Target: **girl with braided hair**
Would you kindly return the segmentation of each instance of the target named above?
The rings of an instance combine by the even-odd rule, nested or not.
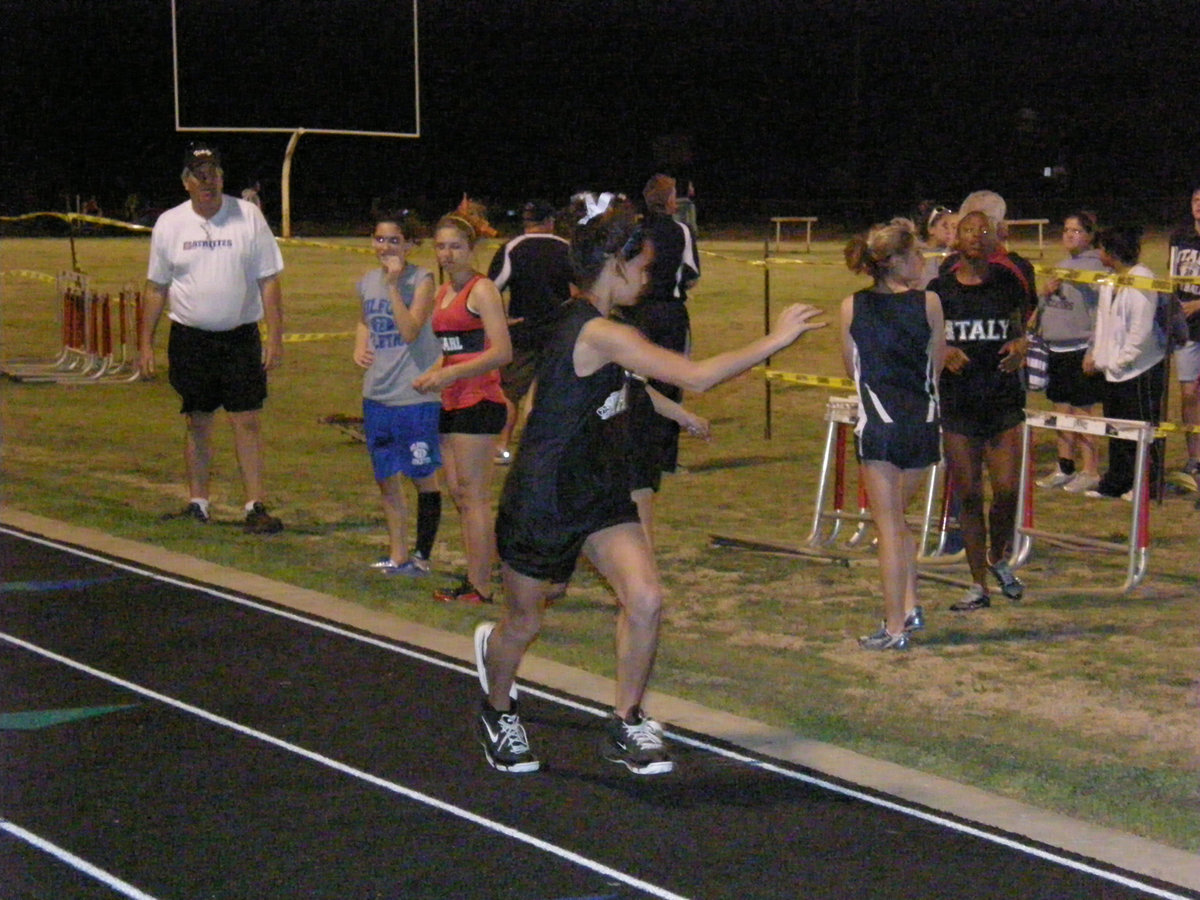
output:
[[[640,710],[657,649],[663,591],[651,549],[630,495],[630,442],[646,437],[628,433],[629,381],[634,375],[661,380],[689,390],[704,391],[789,346],[805,332],[824,325],[811,320],[820,312],[812,306],[794,305],[783,311],[773,332],[745,346],[698,362],[649,342],[635,328],[609,320],[614,308],[636,303],[644,288],[655,249],[636,221],[633,205],[623,196],[585,194],[574,199],[571,260],[580,295],[567,304],[538,370],[539,394],[505,484],[496,525],[505,599],[501,623],[483,622],[475,631],[477,669],[485,696],[477,724],[488,762],[502,772],[532,772],[539,767],[516,709],[515,673],[526,650],[539,633],[546,603],[564,592],[581,551],[615,590],[618,606],[616,633],[617,681],[614,708],[606,723],[604,756],[640,775],[662,774],[674,768],[659,725]]]

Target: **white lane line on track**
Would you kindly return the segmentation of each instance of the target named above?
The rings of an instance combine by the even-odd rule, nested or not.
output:
[[[1110,871],[1018,840],[889,799],[861,791],[709,743],[669,731],[665,733],[676,742],[778,775],[909,816],[1022,853],[1167,900],[1194,900],[1194,896],[1171,892],[1117,872]],[[328,622],[258,602],[208,586],[200,585],[109,558],[54,541],[0,526],[0,532],[189,590],[195,591],[432,664],[477,678],[475,669],[384,640],[352,631]],[[545,700],[599,717],[605,717],[608,710],[566,698],[522,684],[521,691]]]
[[[15,636],[0,632],[0,640],[81,672],[236,732],[279,748],[331,769],[459,818],[478,826],[533,847],[664,900],[689,900],[684,897],[536,837],[425,794],[208,711],[69,658]]]
[[[137,900],[156,900],[153,896],[148,894],[66,850],[6,819],[0,818],[0,829],[55,857],[81,872],[88,875],[127,897]]]

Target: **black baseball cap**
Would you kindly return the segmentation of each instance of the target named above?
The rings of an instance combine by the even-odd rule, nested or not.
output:
[[[185,152],[183,167],[187,172],[202,165],[211,163],[219,169],[221,165],[221,159],[219,151],[215,147],[203,142],[192,142]]]
[[[547,201],[538,199],[534,199],[525,203],[522,210],[522,219],[529,222],[541,222],[551,218],[555,217],[556,211],[554,207]]]

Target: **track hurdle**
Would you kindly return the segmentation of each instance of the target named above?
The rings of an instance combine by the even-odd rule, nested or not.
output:
[[[58,307],[58,323],[61,345],[57,358],[43,362],[22,361],[4,364],[2,371],[5,376],[22,383],[111,383],[115,381],[136,381],[139,377],[137,347],[142,300],[140,294],[127,287],[119,293],[115,302],[118,317],[115,338],[112,319],[114,302],[110,294],[97,294],[89,289],[86,276],[77,272],[59,274],[56,284],[61,301]]]
[[[1013,552],[1009,563],[1015,570],[1029,560],[1035,539],[1073,550],[1108,552],[1126,554],[1127,562],[1125,581],[1119,588],[1096,588],[1080,587],[1057,591],[1061,593],[1127,593],[1141,583],[1147,573],[1149,558],[1149,457],[1151,445],[1158,436],[1157,426],[1147,422],[1027,411],[1022,433],[1022,459]],[[1040,428],[1137,441],[1129,534],[1126,542],[1116,542],[1034,528],[1032,492],[1032,430]]]
[[[845,523],[852,523],[855,528],[842,545],[846,551],[869,549],[868,531],[872,523],[868,502],[862,480],[858,480],[855,509],[846,509],[846,461],[850,436],[858,420],[859,402],[857,397],[831,397],[827,402],[824,418],[827,426],[811,529],[805,543],[810,548],[828,553],[828,549],[834,546]],[[949,504],[948,482],[944,477],[943,464],[939,464],[930,468],[919,522],[918,549],[918,562],[943,562],[947,560],[945,553],[946,533],[950,526],[946,511]],[[939,489],[942,495],[938,504]]]

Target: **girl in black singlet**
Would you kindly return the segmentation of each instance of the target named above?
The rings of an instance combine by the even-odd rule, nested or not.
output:
[[[661,774],[673,768],[659,725],[640,711],[657,648],[662,589],[652,552],[630,496],[629,443],[646,437],[628,433],[628,372],[701,392],[747,369],[823,324],[811,321],[820,310],[800,304],[785,309],[772,333],[743,347],[698,362],[649,342],[635,329],[608,319],[614,307],[636,303],[655,250],[638,225],[632,204],[624,196],[577,196],[572,214],[571,258],[581,296],[569,303],[538,370],[539,393],[504,487],[496,528],[506,599],[501,623],[482,623],[474,635],[478,670],[485,697],[477,725],[489,764],[505,772],[529,772],[539,768],[515,708],[515,675],[523,654],[538,634],[546,601],[562,594],[581,551],[615,590],[618,606],[616,633],[617,681],[614,709],[606,725],[605,757],[640,775]]]
[[[960,519],[967,559],[974,583],[963,598],[950,606],[951,610],[965,612],[990,607],[989,570],[1005,596],[1015,600],[1023,596],[1023,586],[1008,564],[1014,532],[1025,396],[1020,374],[1028,344],[1023,329],[1027,316],[1025,287],[1009,268],[991,261],[999,245],[996,224],[983,212],[969,212],[960,221],[957,234],[958,258],[954,265],[927,286],[942,300],[948,348],[940,385],[947,473],[961,502]],[[985,519],[983,475],[986,466],[993,497]]]

